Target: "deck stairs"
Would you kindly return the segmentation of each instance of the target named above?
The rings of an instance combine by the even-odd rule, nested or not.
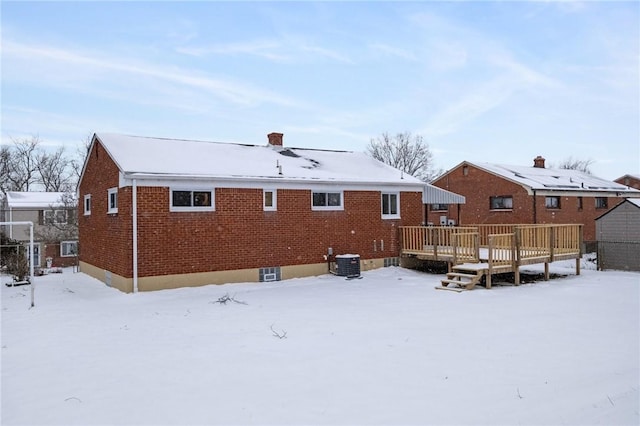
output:
[[[471,267],[467,265],[457,265],[452,267],[451,272],[447,273],[447,278],[442,280],[441,281],[442,286],[436,286],[435,289],[449,290],[459,292],[466,290],[472,290],[476,284],[479,284],[487,271],[483,268]]]

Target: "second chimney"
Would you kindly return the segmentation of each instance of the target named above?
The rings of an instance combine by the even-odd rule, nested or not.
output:
[[[268,135],[268,141],[269,145],[276,146],[283,146],[283,133],[279,133],[273,132],[269,134]]]
[[[534,157],[534,167],[537,168],[545,168],[545,158],[542,158],[544,157],[538,155],[535,159]]]

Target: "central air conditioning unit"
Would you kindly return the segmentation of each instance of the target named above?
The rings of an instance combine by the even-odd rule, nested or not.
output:
[[[336,275],[350,278],[353,277],[360,277],[360,256],[352,254],[346,254],[344,255],[337,255],[335,258]]]
[[[440,225],[443,226],[447,226],[447,216],[440,216]]]

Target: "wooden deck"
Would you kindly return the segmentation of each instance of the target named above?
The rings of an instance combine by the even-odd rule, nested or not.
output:
[[[582,225],[566,224],[502,225],[478,225],[458,227],[400,227],[401,239],[401,256],[426,260],[446,262],[449,266],[448,278],[442,281],[443,288],[447,289],[450,283],[465,289],[471,289],[485,277],[486,287],[491,288],[492,274],[514,272],[516,286],[520,283],[519,266],[544,263],[545,267],[545,281],[549,276],[549,263],[560,260],[576,259],[576,273],[580,274],[580,264],[582,241]]]

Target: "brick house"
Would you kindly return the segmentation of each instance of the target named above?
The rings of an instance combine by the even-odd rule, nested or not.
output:
[[[76,220],[76,214],[77,208],[75,198],[64,192],[7,192],[2,202],[3,222],[12,222],[29,221],[34,223],[34,267],[46,267],[48,258],[54,267],[63,267],[75,265],[78,251],[78,232]],[[29,227],[25,225],[4,225],[3,232],[10,238],[28,244],[29,240]]]
[[[627,174],[623,176],[614,180],[614,182],[633,188],[640,190],[640,175],[637,175]]]
[[[439,223],[443,217],[463,224],[522,223],[576,223],[584,225],[584,242],[589,243],[595,241],[595,219],[626,197],[640,197],[640,191],[575,170],[545,168],[545,159],[539,156],[534,159],[533,167],[480,163],[465,161],[451,169],[434,181],[433,185],[465,196],[467,202],[463,205],[453,206],[445,204],[433,204],[428,206],[427,221]]]
[[[359,254],[363,270],[396,263],[399,255],[398,226],[424,224],[423,195],[426,184],[362,153],[292,148],[285,148],[281,132],[268,134],[268,143],[262,146],[141,137],[99,133],[94,135],[79,183],[80,270],[124,291],[151,290],[184,286],[290,278],[328,273],[326,257],[331,250],[335,255],[350,253]]]

